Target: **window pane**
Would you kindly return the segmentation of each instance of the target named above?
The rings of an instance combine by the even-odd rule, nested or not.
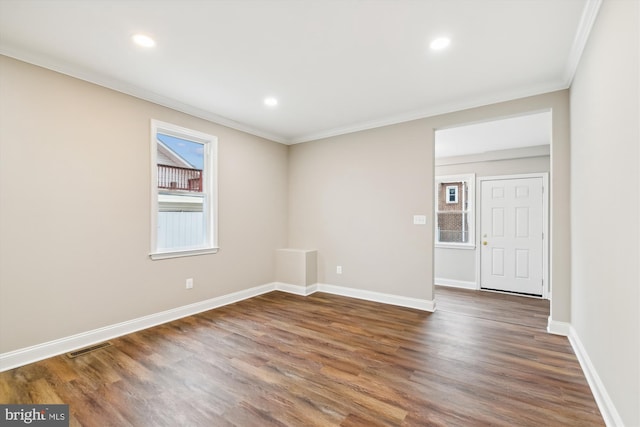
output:
[[[469,241],[469,226],[467,213],[461,212],[444,212],[438,213],[438,220],[437,241],[442,242],[448,242],[465,243]]]
[[[445,177],[436,177],[436,194],[437,198],[436,213],[435,243],[452,243],[456,244],[463,243],[465,244],[473,242],[473,222],[472,201],[470,197],[472,191],[470,185],[475,177],[472,175]]]
[[[446,187],[446,203],[449,204],[457,204],[458,200],[458,192],[459,186],[457,185],[449,185],[447,186]]]
[[[158,189],[165,189],[198,192],[203,192],[204,145],[203,144],[172,136],[160,133],[157,133],[157,145]]]
[[[474,190],[475,174],[464,174],[466,175],[435,176],[435,194],[436,198],[434,239],[436,244],[442,244],[443,247],[460,245],[469,246],[473,245],[475,240],[474,231],[475,222],[474,215]]]
[[[204,166],[204,151],[203,144],[185,139],[157,132],[157,139],[165,146],[171,150],[180,157],[179,161],[185,162],[193,168],[202,170]],[[158,164],[163,163],[158,156]]]
[[[204,196],[188,194],[182,195],[170,194],[159,194],[158,199],[157,244],[157,249],[161,251],[169,249],[181,249],[207,246],[205,228]]]
[[[438,204],[437,211],[459,211],[466,210],[468,205],[468,186],[467,182],[443,182],[439,185],[438,196]]]

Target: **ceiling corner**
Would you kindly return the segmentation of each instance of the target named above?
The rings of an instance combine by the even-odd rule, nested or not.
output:
[[[567,62],[564,75],[564,81],[567,89],[570,87],[580,61],[583,52],[594,24],[603,0],[587,0],[576,33]]]

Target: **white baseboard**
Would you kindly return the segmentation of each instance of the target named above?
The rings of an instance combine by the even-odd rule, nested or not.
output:
[[[307,296],[315,292],[321,292],[433,312],[436,308],[434,300],[425,300],[327,284],[317,284],[309,286],[301,286],[274,282],[169,310],[48,342],[2,354],[0,354],[0,372],[11,369],[118,337],[202,312],[220,307],[276,290],[303,296]],[[549,317],[547,329],[549,333],[567,336],[578,359],[607,427],[624,425],[611,399],[597,373],[577,333],[570,323],[554,321]]]
[[[477,283],[475,282],[464,281],[451,279],[439,278],[434,278],[434,283],[435,285],[451,287],[468,289],[477,290],[478,288]]]
[[[596,370],[591,361],[575,329],[570,325],[569,341],[575,353],[595,399],[605,423],[609,427],[622,427],[624,424]]]
[[[433,301],[419,299],[365,290],[320,283],[309,286],[294,285],[280,282],[274,283],[275,290],[282,291],[298,295],[307,296],[315,292],[320,292],[377,302],[427,311],[431,312],[435,311],[435,302]]]
[[[553,321],[550,315],[548,318],[547,332],[557,335],[565,336],[569,336],[571,325],[569,322]]]
[[[195,303],[127,321],[55,340],[5,353],[0,354],[0,372],[4,371],[95,344],[101,342],[178,319],[250,298],[272,291],[276,288],[276,284],[271,283],[236,292],[226,295]]]
[[[104,327],[5,353],[0,354],[0,372],[1,372],[98,343],[185,317],[230,304],[276,290],[303,296],[307,296],[317,291],[418,309],[428,311],[435,311],[435,302],[362,290],[329,285],[318,284],[303,286],[274,282],[199,302]]]
[[[290,284],[279,282],[274,283],[275,288],[273,289],[277,290],[297,295],[303,296],[307,296],[317,291],[317,284],[312,285],[308,286],[303,286]]]
[[[419,299],[327,284],[317,284],[306,287],[278,282],[274,282],[154,314],[123,322],[6,353],[0,354],[0,372],[21,366],[131,333],[250,298],[276,290],[303,296],[308,296],[315,292],[321,292],[433,312],[436,308],[435,301]],[[579,338],[577,333],[570,323],[554,321],[549,317],[547,329],[549,333],[567,336],[577,357],[607,426],[623,426],[622,421]]]
[[[317,289],[319,292],[323,292],[338,295],[388,304],[432,312],[436,310],[435,300],[426,300],[389,294],[370,291],[327,284],[318,284]]]

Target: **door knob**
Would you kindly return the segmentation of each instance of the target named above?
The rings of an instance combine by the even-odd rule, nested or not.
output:
[[[487,241],[483,241],[483,245],[487,246],[486,245],[489,243]]]

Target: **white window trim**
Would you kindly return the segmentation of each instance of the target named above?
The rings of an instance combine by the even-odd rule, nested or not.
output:
[[[475,188],[476,180],[475,173],[469,174],[434,176],[434,192],[435,198],[434,209],[434,248],[440,248],[475,249],[476,233],[477,226],[475,221],[476,215],[475,209],[476,203],[476,195]],[[462,181],[468,181],[468,216],[467,221],[471,229],[468,234],[469,238],[469,242],[465,243],[445,242],[435,241],[437,235],[438,225],[438,201],[439,187],[441,183],[450,182],[459,182]]]
[[[151,250],[149,256],[153,260],[192,256],[216,253],[219,249],[218,244],[218,198],[217,175],[218,141],[216,136],[153,119],[151,119],[151,136],[150,140],[151,162],[151,238],[150,246]],[[205,144],[205,162],[207,166],[203,168],[203,192],[208,194],[204,208],[211,220],[207,222],[207,244],[203,246],[176,250],[157,251],[157,231],[159,206],[158,202],[157,169],[157,147],[156,136],[157,132]]]
[[[458,202],[458,186],[447,186],[445,187],[445,191],[446,203],[449,204],[457,204]],[[449,194],[450,189],[454,189],[454,200],[450,200],[450,192]]]

